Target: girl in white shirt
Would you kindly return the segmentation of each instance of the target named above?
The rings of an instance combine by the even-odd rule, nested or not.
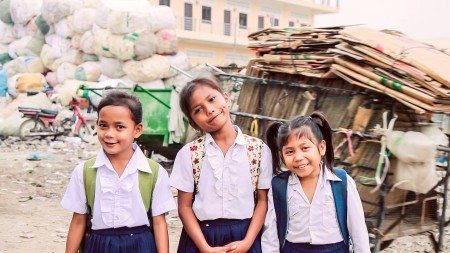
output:
[[[137,98],[124,92],[112,91],[102,99],[98,107],[98,138],[102,148],[96,157],[77,166],[73,172],[66,192],[61,202],[62,206],[73,213],[66,242],[66,253],[76,253],[80,247],[85,253],[154,252],[169,252],[168,231],[165,216],[167,212],[176,208],[170,189],[168,174],[162,167],[155,162],[147,159],[141,150],[133,141],[142,134],[143,128],[142,121],[142,106]],[[154,178],[143,182],[153,184],[151,187],[142,187],[149,191],[141,194],[141,181],[145,178]],[[92,226],[90,232],[82,246],[82,240],[85,236],[88,220]],[[87,170],[94,170],[95,174],[88,181]],[[90,181],[96,183],[89,190],[88,185]],[[94,199],[90,197],[93,191]]]
[[[180,93],[180,106],[194,128],[205,133],[204,137],[184,146],[177,154],[170,180],[172,186],[178,189],[178,206],[179,214],[184,226],[177,252],[195,253],[200,252],[261,252],[260,236],[267,208],[267,194],[272,176],[271,159],[270,149],[259,139],[243,135],[240,129],[232,124],[229,111],[230,101],[228,95],[223,93],[215,78],[199,78],[187,84]],[[255,147],[250,145],[249,140],[260,141],[261,152],[258,158],[251,161],[260,162],[258,180],[254,183],[248,153]],[[195,160],[199,148],[203,148],[204,152]],[[194,145],[201,139],[200,145]],[[198,167],[192,163],[201,163]],[[254,188],[256,192],[256,199],[254,195]],[[198,181],[194,178],[199,175]]]
[[[262,252],[283,252],[348,253],[350,238],[355,253],[370,253],[369,240],[364,218],[364,213],[354,180],[342,170],[334,169],[332,165],[334,159],[331,129],[323,114],[315,112],[308,116],[300,116],[287,123],[275,123],[270,126],[266,134],[268,144],[272,151],[274,174],[277,174],[272,181],[272,186],[269,192],[269,202],[262,240]],[[334,192],[336,185],[345,186],[343,192]],[[283,172],[281,167],[282,163],[288,170]]]

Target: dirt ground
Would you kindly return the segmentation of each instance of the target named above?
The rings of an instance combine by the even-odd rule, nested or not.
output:
[[[12,253],[33,252],[37,253],[64,252],[66,237],[71,214],[60,207],[59,203],[64,192],[74,166],[81,161],[95,156],[98,146],[82,143],[78,138],[68,137],[55,141],[43,140],[36,140],[25,142],[10,137],[0,142],[0,253]],[[397,239],[385,252],[433,252],[427,235],[416,235]],[[181,228],[181,223],[175,210],[167,216],[169,226],[170,244],[170,252],[175,252]],[[450,252],[450,229],[446,228],[444,252]]]

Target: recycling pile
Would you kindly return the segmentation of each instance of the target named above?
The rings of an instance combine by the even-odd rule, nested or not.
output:
[[[340,32],[343,42],[336,46],[335,52],[342,56],[334,58],[336,63],[332,67],[332,71],[350,83],[368,89],[384,93],[420,113],[429,112],[437,112],[450,113],[450,71],[450,55],[432,46],[411,39],[399,33],[378,31],[363,27],[349,27]]]
[[[189,66],[186,54],[178,51],[178,41],[174,30],[176,26],[174,14],[168,6],[152,6],[145,0],[4,0],[0,2],[0,62],[8,78],[8,92],[14,96],[28,88],[38,88],[47,85],[54,87],[55,91],[61,94],[62,104],[66,105],[83,80],[91,87],[118,86],[130,87],[135,84],[150,88],[164,88],[162,79],[171,77],[175,74],[169,66],[174,66],[180,69],[187,69]],[[39,73],[26,83],[30,86],[21,90],[16,88],[23,82],[22,77],[26,73]]]
[[[249,35],[250,42],[248,47],[256,51],[259,57],[249,63],[249,74],[253,76],[252,72],[281,73],[321,79],[341,77],[348,84],[366,91],[384,94],[403,104],[417,113],[422,114],[427,112],[450,113],[450,55],[444,50],[409,38],[400,33],[392,31],[379,31],[360,26],[348,27],[267,29]]]
[[[331,28],[288,28],[284,29],[270,28],[248,35],[250,42],[248,47],[258,52],[261,57],[255,63],[257,68],[265,71],[304,75],[304,76],[322,78],[330,78],[337,77],[329,71],[335,54],[328,50],[335,47],[341,41],[335,37],[342,28],[340,27],[333,27]]]

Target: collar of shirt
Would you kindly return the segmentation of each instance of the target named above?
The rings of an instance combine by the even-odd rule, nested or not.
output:
[[[128,163],[124,172],[125,176],[133,173],[137,170],[140,170],[144,172],[151,173],[152,173],[151,169],[149,165],[146,157],[143,153],[142,151],[136,143],[135,144],[134,142],[132,147],[134,151],[132,156]],[[103,149],[101,149],[97,154],[95,162],[93,166],[94,168],[98,168],[102,166],[104,166],[108,169],[114,171],[114,169],[110,161],[106,155]]]
[[[320,172],[319,177],[318,185],[322,188],[324,187],[324,183],[327,181],[341,181],[341,179],[324,166],[325,167],[322,167]],[[288,180],[289,185],[293,185],[300,184],[300,180],[296,174],[295,173],[291,173]],[[292,189],[296,190],[299,188],[295,187]]]
[[[247,143],[247,142],[242,132],[238,126],[234,125],[233,126],[234,128],[237,133],[237,136],[234,143],[237,144],[242,145],[246,145]],[[210,144],[216,143],[215,142],[213,138],[210,133],[206,133],[205,138],[205,147],[206,147]]]

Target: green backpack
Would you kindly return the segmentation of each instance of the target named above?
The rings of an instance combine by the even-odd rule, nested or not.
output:
[[[78,252],[83,253],[84,251],[84,243],[90,235],[91,226],[92,210],[95,198],[95,189],[97,170],[96,168],[93,168],[96,158],[92,158],[85,162],[83,169],[83,179],[86,198],[87,212],[88,216],[86,224],[85,235],[80,245]],[[151,224],[151,205],[153,192],[155,184],[156,184],[159,167],[159,164],[153,160],[149,159],[148,158],[148,162],[151,169],[152,173],[149,173],[138,170],[138,174],[139,188],[144,205],[147,212],[147,216],[150,224]]]
[[[148,215],[149,221],[151,217],[151,205],[153,192],[155,184],[156,184],[159,167],[158,163],[151,159],[148,159],[148,162],[151,169],[152,173],[149,173],[138,170],[139,188],[144,205]],[[92,208],[94,203],[95,197],[95,189],[97,169],[93,167],[95,161],[95,157],[85,162],[83,169],[83,179],[85,192],[86,196],[87,204],[88,215],[92,217]]]

